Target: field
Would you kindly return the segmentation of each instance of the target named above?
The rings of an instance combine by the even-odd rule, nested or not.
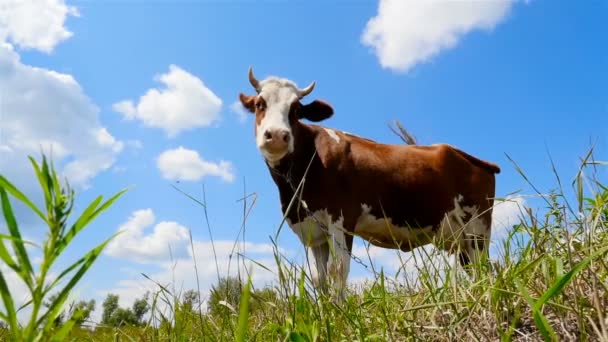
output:
[[[315,292],[301,265],[289,264],[275,252],[279,270],[275,287],[252,288],[248,279],[226,278],[214,288],[208,302],[203,303],[198,299],[210,296],[192,291],[177,294],[168,287],[159,285],[158,292],[149,295],[146,318],[138,324],[127,324],[123,321],[114,322],[112,326],[92,325],[82,319],[84,310],[71,310],[60,324],[55,324],[57,318],[65,309],[68,296],[84,273],[91,268],[107,242],[101,243],[61,275],[63,281],[55,283],[47,279],[46,272],[79,231],[120,197],[120,193],[106,202],[99,198],[81,214],[70,213],[74,193],[58,179],[51,164],[32,161],[45,195],[46,207],[39,209],[6,179],[0,178],[3,215],[10,234],[1,237],[0,256],[29,286],[32,300],[26,304],[32,312],[30,321],[18,322],[16,313],[19,308],[8,290],[4,277],[0,275],[0,290],[5,308],[0,317],[4,322],[0,340],[147,341],[285,341],[378,341],[395,340],[453,341],[458,340],[482,341],[495,340],[534,341],[538,340],[581,341],[608,340],[608,188],[600,183],[596,175],[606,171],[606,163],[594,161],[591,151],[583,160],[572,184],[556,179],[554,190],[547,194],[532,194],[543,199],[546,208],[538,212],[522,206],[520,223],[512,227],[492,258],[475,265],[467,272],[447,260],[439,263],[419,262],[416,277],[378,273],[375,280],[349,287],[344,301]],[[33,268],[11,209],[16,201],[22,201],[49,224],[49,235],[44,244],[44,257],[39,269]],[[564,188],[574,189],[572,197],[565,194]],[[512,164],[526,180],[525,173]]]

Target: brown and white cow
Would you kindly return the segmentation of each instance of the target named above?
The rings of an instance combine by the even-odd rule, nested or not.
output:
[[[333,108],[319,99],[303,105],[299,100],[312,92],[315,82],[301,90],[290,80],[272,77],[259,82],[249,68],[249,80],[257,94],[249,96],[241,93],[239,97],[244,107],[255,114],[255,131],[256,143],[278,188],[283,212],[289,225],[307,248],[309,258],[313,260],[312,277],[315,285],[324,285],[327,277],[340,289],[344,287],[349,272],[353,235],[357,235],[377,246],[407,251],[432,242],[439,248],[458,254],[461,264],[465,265],[482,255],[487,255],[490,234],[493,198],[495,194],[495,174],[501,171],[496,165],[476,158],[449,145],[439,144],[428,146],[395,145],[383,144],[334,129],[303,123],[301,119],[317,122],[332,117]],[[303,186],[293,205],[288,207],[305,175]]]

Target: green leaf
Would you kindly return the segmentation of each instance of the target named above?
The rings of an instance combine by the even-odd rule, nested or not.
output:
[[[0,234],[0,259],[12,269],[19,274],[21,271],[20,267],[15,263],[8,250],[4,244],[3,239],[13,240],[13,237],[2,234]]]
[[[51,167],[49,177],[51,181],[51,188],[55,190],[55,194],[54,195],[56,200],[61,198],[62,196],[62,187],[60,182],[57,176],[55,169]],[[67,189],[69,192],[69,186],[70,185],[66,184]],[[51,165],[52,165],[52,159],[51,161]]]
[[[51,341],[55,342],[56,341],[58,342],[65,341],[66,338],[75,325],[76,321],[75,317],[74,317],[69,320],[51,337]]]
[[[53,198],[52,185],[52,181],[49,170],[49,167],[45,157],[43,154],[42,162],[42,166],[41,171],[38,177],[40,182],[41,187],[42,187],[45,194],[45,203],[47,207],[47,212],[52,213],[52,204],[54,203]]]
[[[49,308],[45,314],[41,316],[39,320],[36,322],[36,326],[39,326],[46,322],[43,328],[43,332],[48,333],[53,326],[53,322],[60,312],[64,303],[67,299],[70,292],[93,264],[106,246],[116,235],[115,233],[114,235],[106,240],[101,244],[89,251],[84,257],[85,261],[82,265],[62,290],[58,294],[56,298],[49,306]]]
[[[561,292],[564,287],[569,284],[575,275],[586,267],[591,261],[600,256],[608,252],[608,246],[607,246],[597,251],[573,267],[569,272],[565,274],[554,283],[543,295],[535,304],[535,308],[539,309],[549,300]]]
[[[44,293],[45,294],[51,290],[68,274],[82,264],[87,261],[87,256],[85,256],[80,259],[62,271],[52,283],[45,288]]]
[[[0,188],[0,200],[2,203],[2,209],[7,226],[10,234],[13,238],[11,241],[18,261],[21,272],[17,272],[21,278],[31,289],[33,280],[32,279],[34,272],[28,255],[21,237],[21,235],[9,201],[7,192],[4,188]]]
[[[542,335],[545,341],[555,340],[556,336],[554,331],[548,321],[540,311],[536,309],[536,304],[533,298],[529,294],[526,288],[521,283],[518,278],[514,280],[520,292],[529,304],[533,311],[533,316],[535,323]]]
[[[307,342],[307,340],[300,334],[296,332],[291,332],[289,335],[289,340],[295,342]]]
[[[102,196],[97,197],[85,210],[60,241],[57,246],[55,254],[57,258],[78,233],[96,217],[104,211],[108,209],[111,205],[127,191],[127,189],[123,189],[97,208],[102,199]]]
[[[0,270],[0,294],[2,298],[7,314],[6,313],[7,318],[6,321],[8,322],[12,332],[15,333],[14,340],[17,340],[20,335],[19,323],[18,322],[14,304],[11,294],[4,277],[3,273]]]
[[[29,207],[46,223],[47,221],[46,217],[25,195],[14,186],[5,178],[0,174],[0,187],[25,204]]]
[[[559,256],[555,258],[555,266],[556,278],[558,278],[562,277],[564,273],[563,266],[563,261]]]
[[[249,308],[251,281],[251,277],[249,277],[247,283],[244,288],[242,292],[239,314],[237,335],[235,340],[240,342],[245,341],[247,330],[249,314]]]

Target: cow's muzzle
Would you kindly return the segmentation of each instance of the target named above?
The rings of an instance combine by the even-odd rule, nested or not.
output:
[[[290,141],[292,139],[291,134],[288,130],[279,129],[277,130],[272,130],[268,129],[263,134],[263,143],[260,147],[264,153],[267,159],[272,159],[277,160],[281,158],[288,153]]]

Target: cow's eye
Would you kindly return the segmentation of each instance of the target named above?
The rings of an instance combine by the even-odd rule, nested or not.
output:
[[[263,102],[259,102],[256,104],[256,108],[261,111],[265,109],[265,106]]]

